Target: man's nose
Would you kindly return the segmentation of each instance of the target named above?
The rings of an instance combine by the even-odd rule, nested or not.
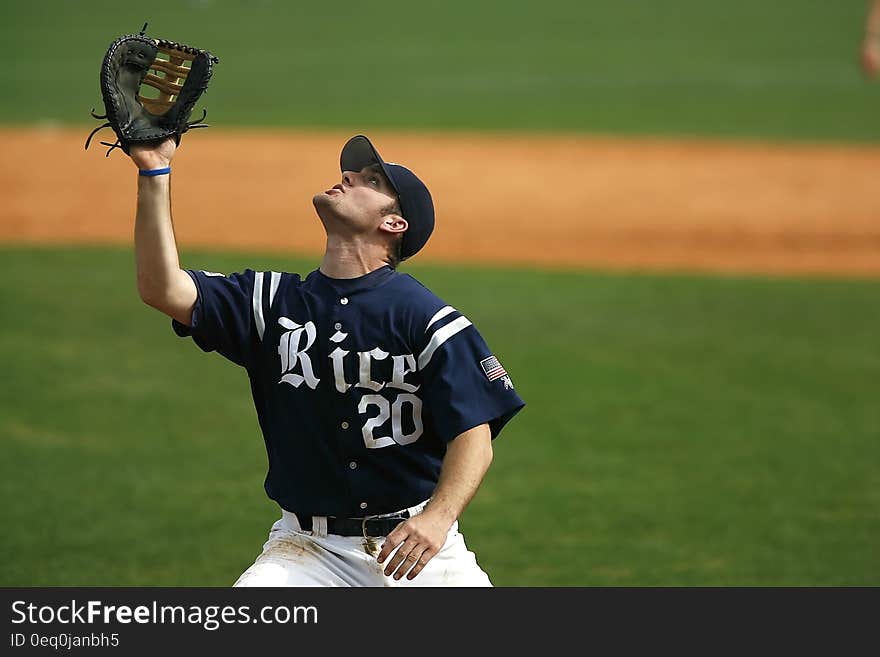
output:
[[[358,179],[357,172],[348,171],[343,172],[342,181],[344,185],[349,186],[354,186]]]

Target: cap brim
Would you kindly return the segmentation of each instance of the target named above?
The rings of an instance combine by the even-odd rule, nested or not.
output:
[[[401,195],[393,175],[368,138],[363,135],[358,135],[351,138],[343,147],[340,158],[340,167],[342,172],[349,171],[359,172],[366,167],[379,164],[398,196]]]

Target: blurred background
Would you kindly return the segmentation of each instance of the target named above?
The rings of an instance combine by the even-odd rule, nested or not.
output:
[[[150,22],[147,34],[205,48],[221,58],[203,99],[211,129],[185,135],[174,164],[175,225],[184,267],[228,272],[250,268],[305,273],[317,267],[324,240],[309,199],[338,179],[338,153],[347,136],[368,133],[386,159],[408,164],[429,184],[438,208],[438,227],[425,251],[402,267],[471,318],[505,365],[527,405],[496,442],[494,464],[462,520],[464,536],[497,586],[821,586],[880,585],[880,85],[863,77],[858,58],[865,31],[866,2],[809,0],[647,3],[598,1],[329,3],[157,1],[147,11],[111,2],[5,2],[0,9],[0,34],[10,59],[0,70],[0,194],[0,359],[0,493],[0,586],[106,585],[229,586],[256,557],[278,510],[262,491],[266,459],[245,372],[173,335],[169,320],[140,303],[135,287],[132,239],[136,177],[125,155],[82,146],[102,105],[97,73],[109,42]]]

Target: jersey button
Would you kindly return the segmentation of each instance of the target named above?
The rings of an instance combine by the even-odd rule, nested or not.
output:
[[[347,297],[343,297],[340,299],[340,303],[343,305],[347,305],[349,301]]]
[[[347,421],[343,421],[341,424],[341,428],[343,429],[347,429],[349,428],[349,424]]]
[[[342,324],[338,322],[334,325],[335,330],[339,331],[342,327]]]
[[[366,509],[368,505],[367,504],[366,502],[361,502],[359,506],[360,506],[361,509]]]
[[[351,461],[349,464],[349,468],[353,470],[357,468],[357,464],[355,461]]]

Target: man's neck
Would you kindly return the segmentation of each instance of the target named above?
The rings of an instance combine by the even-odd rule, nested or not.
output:
[[[358,244],[328,238],[326,249],[319,270],[325,275],[331,278],[344,279],[351,279],[365,275],[386,265],[385,257],[385,249],[376,245]]]

